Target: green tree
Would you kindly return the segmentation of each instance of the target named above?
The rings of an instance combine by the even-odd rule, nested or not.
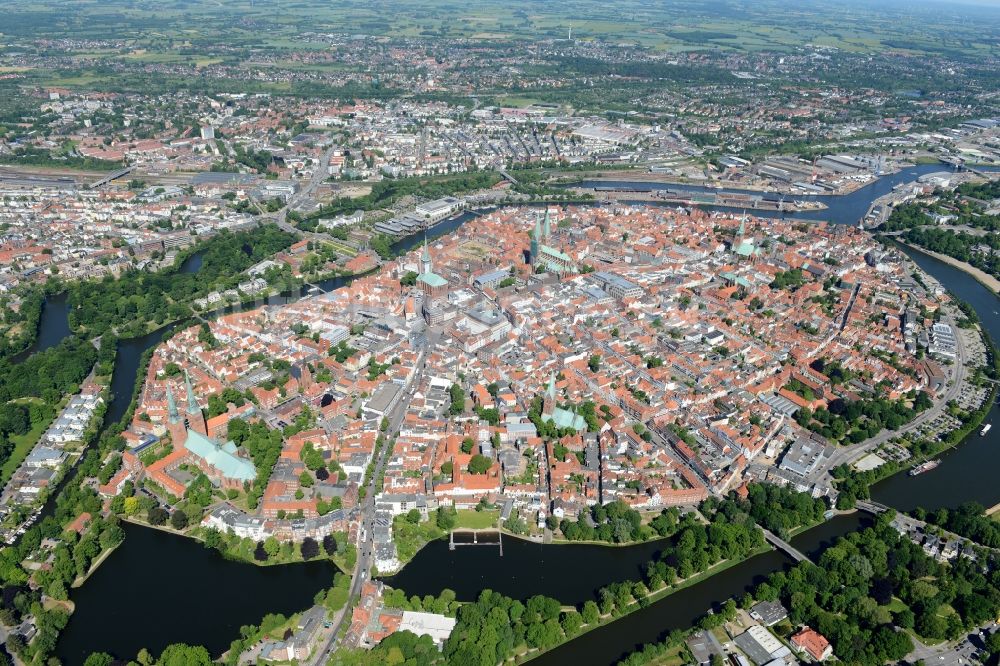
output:
[[[449,390],[450,400],[450,406],[449,410],[452,415],[457,415],[463,413],[465,409],[465,395],[464,391],[460,385],[456,383],[453,383]]]
[[[600,612],[596,603],[592,600],[588,600],[584,603],[581,614],[583,621],[588,625],[593,625],[599,621],[600,617]]]
[[[441,506],[436,510],[436,525],[443,530],[449,531],[455,527],[457,518],[454,508],[446,507]]]
[[[491,459],[478,453],[472,456],[468,465],[468,471],[472,474],[484,474],[492,467],[492,463]]]
[[[188,517],[182,510],[175,510],[170,517],[171,526],[177,530],[182,530],[186,528],[188,524]]]
[[[165,648],[156,662],[157,666],[211,666],[213,662],[207,650],[202,646],[190,646],[183,644],[173,644]]]
[[[91,654],[84,660],[84,666],[110,666],[114,660],[110,654],[103,652],[96,652]]]
[[[589,357],[588,366],[591,371],[596,373],[600,369],[601,356],[597,354],[594,354]]]

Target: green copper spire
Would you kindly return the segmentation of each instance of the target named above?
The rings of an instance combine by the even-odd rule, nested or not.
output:
[[[191,414],[200,413],[200,408],[198,405],[192,385],[187,371],[185,371],[185,382],[187,406],[187,413]]]
[[[538,217],[536,215],[536,219],[534,232],[531,238],[531,261],[534,265],[540,259],[541,227]]]
[[[548,240],[551,236],[551,228],[550,215],[548,207],[546,207],[544,217],[544,238]]]
[[[168,384],[166,391],[168,410],[168,418],[170,423],[177,423],[179,420],[179,415],[174,397]]]
[[[425,234],[422,255],[421,254],[422,270],[423,274],[430,274],[432,270],[431,258],[429,253],[426,236]]]
[[[550,376],[546,392],[547,396],[554,401],[556,397],[556,387],[555,374],[550,372]]]

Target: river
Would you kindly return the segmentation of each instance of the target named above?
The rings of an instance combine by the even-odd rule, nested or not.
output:
[[[873,486],[871,493],[874,500],[908,512],[918,506],[930,509],[955,506],[965,501],[976,501],[988,508],[1000,501],[1000,485],[996,481],[997,467],[1000,460],[1000,426],[1000,409],[995,403],[985,421],[993,423],[995,427],[985,436],[972,432],[961,445],[941,455],[942,464],[933,471],[914,477],[906,475],[895,475]],[[983,326],[995,343],[1000,342],[1000,299],[968,274],[944,262],[920,252],[902,248],[921,268],[933,276],[960,298],[970,304],[978,314]]]
[[[101,648],[131,658],[137,649],[179,642],[206,644],[215,655],[237,636],[238,625],[258,621],[265,612],[294,608],[281,605],[296,599],[304,609],[317,588],[297,578],[296,566],[263,571],[281,571],[280,591],[272,599],[268,581],[258,580],[258,568],[228,561],[181,537],[130,527],[125,542],[87,583],[72,595],[77,608],[60,642],[59,653],[76,657]],[[455,590],[459,599],[472,599],[486,586],[519,598],[545,593],[568,603],[582,602],[607,583],[640,575],[642,565],[662,546],[654,542],[623,548],[580,545],[540,545],[523,540],[505,539],[503,558],[495,547],[461,547],[448,552],[446,542],[434,542],[390,581],[410,594],[436,594],[446,586]],[[536,659],[540,666],[570,663],[611,664],[636,647],[658,639],[674,628],[685,628],[712,606],[749,588],[769,574],[791,564],[784,555],[769,551],[672,595],[621,620],[584,635]],[[873,487],[874,499],[899,508],[953,506],[972,499],[989,506],[1000,501],[1000,484],[995,484],[1000,434],[996,429],[983,439],[975,432],[967,442],[943,457],[943,464],[931,473],[915,477],[897,475]],[[871,200],[924,173],[944,170],[939,165],[924,165],[887,177],[850,195],[826,202],[829,209],[791,216],[855,224],[866,212]],[[930,257],[914,253],[914,261],[975,307],[994,340],[1000,340],[997,298],[971,277]],[[121,341],[112,386],[116,398],[105,423],[114,423],[127,409],[142,352],[162,339],[164,329],[135,340]],[[793,545],[810,554],[863,524],[862,516],[840,516],[794,538]],[[228,586],[229,576],[238,581],[232,594],[203,593],[198,580],[209,590],[215,576]],[[450,232],[475,215],[467,213],[434,227],[430,235]],[[393,249],[404,252],[422,242],[422,234],[398,241]],[[178,585],[139,585],[139,581],[157,581],[175,575]],[[325,290],[335,289],[351,280],[337,277],[320,285]],[[273,298],[275,303],[297,300],[305,290]],[[121,609],[130,607],[135,618],[121,618]],[[198,622],[190,622],[182,615],[196,611]],[[169,617],[158,615],[163,607],[174,611]],[[754,215],[771,216],[782,214],[754,211]],[[574,549],[568,558],[561,549]],[[211,601],[199,606],[197,598]]]
[[[593,598],[599,589],[611,583],[643,578],[645,564],[656,556],[668,542],[658,540],[632,546],[620,547],[587,544],[545,545],[527,540],[503,536],[503,557],[495,545],[459,546],[451,552],[446,538],[433,541],[418,552],[414,559],[397,574],[386,579],[387,584],[406,591],[408,595],[436,595],[444,588],[453,589],[460,600],[474,600],[485,587],[512,597],[523,599],[536,594],[545,594],[568,604],[576,605]],[[573,558],[566,557],[566,552],[572,552]]]
[[[758,217],[775,217],[831,221],[837,223],[855,224],[864,217],[874,200],[891,192],[896,185],[911,182],[924,175],[939,172],[948,172],[949,168],[943,164],[922,164],[905,168],[895,173],[884,176],[846,195],[787,195],[786,201],[799,200],[825,203],[826,209],[783,213],[761,210],[747,210],[751,214]],[[717,189],[697,185],[671,184],[641,181],[604,181],[584,180],[567,187],[623,186],[648,187],[654,189],[667,189],[686,192],[726,193],[760,195],[760,191],[727,188]],[[700,206],[708,210],[745,210],[741,208],[718,206]],[[678,204],[659,204],[674,207]],[[996,170],[987,167],[987,171]]]
[[[795,563],[780,551],[770,551],[755,556],[704,581],[678,591],[623,618],[587,633],[548,652],[531,661],[532,666],[561,666],[567,664],[584,664],[591,666],[616,663],[621,659],[646,644],[660,641],[675,628],[686,628],[692,625],[710,609],[731,598],[749,591],[777,571],[789,568]],[[871,524],[871,519],[861,514],[840,515],[790,540],[792,545],[810,557],[817,556],[840,536]]]

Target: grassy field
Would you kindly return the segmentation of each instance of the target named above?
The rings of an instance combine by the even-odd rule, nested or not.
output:
[[[669,650],[664,654],[649,662],[650,666],[681,666],[688,662],[687,648],[683,645],[679,645]]]
[[[598,39],[681,53],[696,47],[735,50],[791,50],[811,43],[853,52],[892,50],[903,53],[963,53],[971,57],[990,54],[997,40],[1000,8],[984,4],[972,6],[952,5],[945,11],[931,3],[923,4],[889,0],[872,5],[854,1],[800,4],[785,0],[763,0],[747,5],[731,0],[672,0],[655,4],[640,0],[619,0],[614,4],[583,0],[550,3],[522,0],[499,4],[478,0],[342,0],[334,4],[307,0],[229,0],[224,3],[152,3],[123,0],[79,0],[70,13],[56,0],[13,0],[5,6],[4,38],[37,38],[117,39],[127,41],[132,57],[147,62],[173,62],[175,58],[199,60],[203,57],[186,55],[202,48],[206,53],[219,44],[275,49],[322,50],[326,46],[317,33],[380,35],[394,37],[437,37],[500,40],[565,38],[570,29],[577,40]]]
[[[893,597],[890,602],[886,607],[890,612],[897,613],[901,611],[906,609],[906,605],[898,597]]]
[[[478,512],[474,510],[458,510],[457,515],[456,528],[477,529],[486,529],[496,527],[499,520],[500,510],[493,510]]]
[[[9,439],[15,446],[10,458],[0,468],[0,485],[5,485],[21,463],[25,459],[46,429],[51,422],[50,420],[36,424],[26,433],[22,435],[11,435]]]

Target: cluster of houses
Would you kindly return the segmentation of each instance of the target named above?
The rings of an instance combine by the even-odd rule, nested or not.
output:
[[[456,619],[442,614],[385,607],[383,596],[384,584],[379,581],[370,581],[363,584],[359,602],[352,610],[351,623],[342,644],[346,647],[373,647],[390,635],[398,631],[409,631],[417,635],[429,635],[440,648],[450,635],[456,624]]]
[[[941,562],[949,562],[961,557],[975,561],[979,559],[978,551],[982,548],[976,546],[972,541],[938,528],[929,529],[927,524],[909,517],[904,514],[897,514],[891,524],[899,533],[921,547],[927,555],[936,559]]]
[[[731,651],[725,652],[721,644],[705,631],[695,632],[685,640],[696,664],[708,666],[716,654],[726,660],[733,666],[796,666],[801,662],[822,662],[833,655],[831,643],[822,635],[808,626],[801,627],[785,640],[780,639],[770,628],[788,618],[787,610],[779,601],[761,601],[750,607],[747,620],[749,626],[740,633],[731,636]]]
[[[0,495],[0,518],[5,522],[1,534],[5,542],[12,543],[20,533],[33,522],[46,492],[54,486],[72,458],[78,457],[77,445],[81,443],[97,409],[104,401],[101,395],[101,387],[89,381],[82,388],[80,393],[72,396],[16,470]],[[6,519],[15,514],[19,519],[12,522]]]

